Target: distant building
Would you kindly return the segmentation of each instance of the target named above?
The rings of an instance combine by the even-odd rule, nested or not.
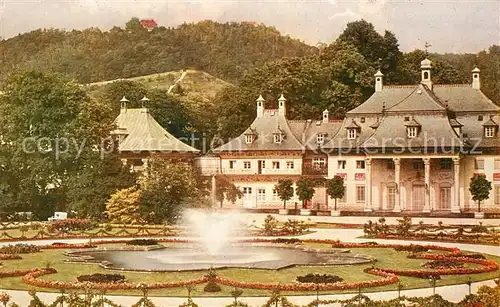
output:
[[[500,138],[499,134],[500,108],[483,94],[480,87],[480,70],[476,67],[472,72],[472,84],[434,85],[431,78],[432,62],[426,58],[421,64],[421,83],[413,85],[389,86],[383,84],[383,75],[380,71],[375,74],[375,93],[361,105],[348,112],[343,121],[331,121],[328,117],[328,110],[324,111],[322,120],[287,120],[286,115],[286,99],[281,95],[278,110],[265,109],[262,95],[256,102],[256,119],[240,136],[213,151],[220,156],[220,168],[217,174],[230,180],[243,191],[245,197],[234,204],[228,203],[224,205],[251,208],[280,208],[282,203],[272,189],[279,179],[286,178],[295,180],[303,176],[317,180],[316,194],[307,208],[331,210],[333,202],[326,194],[320,180],[338,175],[345,179],[346,193],[339,206],[344,211],[366,211],[431,213],[430,212],[457,213],[477,210],[469,190],[470,179],[475,175],[484,174],[493,185],[490,198],[481,204],[485,211],[500,211]],[[289,203],[299,202],[295,196]]]
[[[142,100],[143,106],[140,108],[127,108],[128,101],[124,96],[121,101],[121,108],[120,113],[115,120],[116,128],[112,133],[118,140],[118,151],[123,162],[128,165],[135,171],[141,171],[146,167],[149,159],[156,157],[184,161],[192,161],[194,157],[199,151],[176,138],[168,132],[154,119],[145,105],[148,100],[145,96]]]
[[[158,27],[158,25],[154,19],[144,19],[140,20],[140,22],[143,27],[149,31],[151,31],[156,28]]]

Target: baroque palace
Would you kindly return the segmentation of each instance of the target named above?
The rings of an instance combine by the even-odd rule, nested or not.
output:
[[[490,198],[481,204],[485,211],[498,211],[500,207],[500,138],[499,134],[500,108],[481,92],[480,71],[477,67],[472,72],[472,84],[433,84],[431,77],[432,62],[426,59],[421,62],[421,84],[392,86],[384,85],[383,74],[379,71],[374,75],[375,93],[361,105],[348,112],[343,120],[330,120],[327,109],[319,120],[288,120],[286,116],[286,99],[282,94],[278,101],[278,109],[266,109],[263,97],[256,99],[256,119],[240,136],[213,150],[209,155],[200,157],[197,150],[180,142],[163,129],[149,114],[146,108],[127,110],[122,104],[122,112],[117,119],[118,129],[114,132],[120,136],[120,151],[123,157],[135,167],[141,167],[152,154],[170,152],[164,155],[185,159],[194,159],[203,174],[223,178],[235,184],[243,193],[243,197],[234,203],[225,202],[223,206],[261,209],[282,207],[283,203],[273,190],[274,185],[281,179],[297,180],[302,177],[309,177],[317,182],[313,199],[306,204],[306,208],[326,211],[333,210],[333,200],[329,198],[323,185],[324,179],[339,176],[344,178],[347,193],[337,203],[341,211],[429,212],[457,213],[476,210],[477,204],[473,201],[468,189],[471,177],[483,173],[493,186]],[[287,204],[292,208],[301,205],[295,195]]]

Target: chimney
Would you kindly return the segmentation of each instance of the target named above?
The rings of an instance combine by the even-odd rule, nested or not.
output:
[[[477,67],[475,67],[472,71],[473,75],[472,82],[472,88],[475,89],[480,90],[481,85],[480,82],[480,69]]]
[[[326,108],[323,112],[323,117],[322,119],[323,123],[328,123],[329,121],[329,112]]]
[[[379,70],[374,76],[375,76],[375,92],[381,92],[383,88],[383,78],[384,74]]]
[[[259,95],[258,99],[256,100],[257,104],[257,118],[263,117],[264,111],[264,107],[265,99],[261,96],[263,95]]]
[[[429,59],[425,58],[421,63],[421,71],[422,79],[421,83],[425,85],[431,90],[433,89],[433,83],[432,85],[431,75],[432,63]]]
[[[124,95],[123,98],[119,101],[121,102],[121,106],[120,113],[125,113],[127,109],[127,104],[129,101]]]
[[[278,114],[284,117],[286,117],[286,99],[282,93],[278,100]]]

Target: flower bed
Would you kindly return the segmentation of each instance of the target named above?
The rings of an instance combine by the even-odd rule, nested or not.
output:
[[[153,239],[132,239],[134,240],[130,240],[124,244],[128,245],[145,246],[158,245],[158,241]]]
[[[456,260],[450,259],[443,259],[439,260],[435,260],[428,262],[423,265],[423,267],[433,269],[451,269],[462,268],[464,265],[464,263]]]
[[[16,254],[0,254],[0,260],[19,260],[23,258],[20,255]]]

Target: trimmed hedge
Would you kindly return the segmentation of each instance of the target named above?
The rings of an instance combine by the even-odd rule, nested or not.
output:
[[[299,276],[295,279],[300,283],[313,283],[317,284],[321,283],[324,284],[342,282],[343,280],[344,279],[336,275],[324,274],[323,275],[319,274],[314,274],[310,273],[308,274],[303,276]]]
[[[35,245],[29,244],[24,244],[20,243],[22,244],[10,245],[0,247],[0,254],[26,254],[40,252],[40,247]]]
[[[103,283],[120,283],[125,281],[125,276],[120,274],[106,274],[94,273],[96,274],[86,275],[82,275],[77,277],[77,280],[80,282]]]
[[[134,239],[126,242],[126,245],[147,246],[158,245],[158,241],[153,239]]]

